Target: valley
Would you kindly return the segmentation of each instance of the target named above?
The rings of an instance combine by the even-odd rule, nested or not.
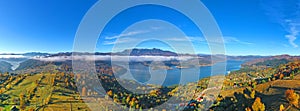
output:
[[[165,66],[169,66],[176,69],[151,69],[151,61],[139,61],[131,62],[129,69],[124,68],[119,61],[118,64],[112,64],[108,61],[102,60],[95,61],[96,75],[90,75],[89,72],[73,72],[72,61],[68,60],[62,61],[45,61],[29,59],[21,63],[17,70],[3,71],[0,75],[0,110],[8,111],[14,109],[34,111],[70,110],[74,111],[105,110],[140,110],[144,109],[151,110],[163,110],[167,109],[174,110],[207,110],[224,111],[239,110],[256,111],[264,109],[288,111],[298,110],[300,87],[300,60],[298,56],[294,56],[280,55],[282,56],[259,57],[255,58],[251,57],[237,57],[229,60],[227,66],[229,66],[227,70],[223,72],[217,72],[210,77],[211,70],[202,69],[210,66],[201,66],[200,69],[205,73],[199,73],[200,75],[209,74],[200,78],[193,78],[193,81],[188,81],[183,84],[176,82],[179,76],[175,76],[175,74],[185,70],[189,70],[192,68],[178,68],[181,64],[175,61],[163,61]],[[142,83],[143,81],[124,78],[122,75],[135,68],[141,70],[150,70],[159,71],[164,70],[171,71],[178,70],[178,72],[173,72],[165,81],[172,81],[175,83],[165,85],[150,83]],[[140,72],[133,72],[133,74],[144,75],[148,73]],[[223,62],[213,64],[222,66]],[[224,75],[229,69],[230,73]],[[223,75],[216,75],[219,73],[223,73]],[[141,78],[148,78],[146,75]],[[12,67],[8,64],[7,67]],[[150,77],[154,75],[150,74]]]

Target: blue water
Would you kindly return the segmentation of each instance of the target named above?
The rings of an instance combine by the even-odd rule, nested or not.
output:
[[[215,75],[220,75],[220,74],[224,75],[228,73],[230,71],[239,70],[243,61],[226,61],[228,62],[223,62],[217,63],[212,66],[204,66],[196,68],[193,68],[179,69],[173,66],[171,70],[159,69],[161,70],[152,70],[145,66],[141,65],[135,65],[131,67],[130,68],[130,78],[128,75],[124,77],[124,76],[121,78],[132,79],[142,84],[157,84],[165,86],[167,86],[179,84],[185,84],[191,82],[195,82],[202,78],[203,78]],[[226,69],[223,67],[226,66]],[[214,70],[211,69],[213,68]]]

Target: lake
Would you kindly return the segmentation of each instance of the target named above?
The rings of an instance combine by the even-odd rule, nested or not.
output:
[[[156,70],[152,70],[148,67],[141,65],[139,66],[135,65],[134,67],[130,67],[130,71],[129,71],[125,74],[117,78],[134,80],[142,84],[157,84],[165,86],[167,86],[179,84],[185,84],[191,82],[195,82],[202,78],[208,77],[213,75],[226,74],[231,71],[238,70],[241,68],[241,64],[245,62],[242,61],[229,61],[225,62],[221,62],[217,63],[212,66],[204,66],[196,68],[191,68],[179,69],[175,67],[171,67],[173,68],[169,70],[162,69]],[[227,70],[223,70],[223,65],[224,67],[227,62],[226,69]],[[213,72],[212,73],[212,68],[214,68]]]

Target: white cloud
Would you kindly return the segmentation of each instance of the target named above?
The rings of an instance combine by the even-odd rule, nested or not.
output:
[[[244,44],[250,45],[253,44],[253,43],[242,41],[234,37],[226,36],[224,36],[223,39],[218,39],[209,41],[212,43],[222,43],[229,44],[233,43]],[[166,40],[175,41],[181,42],[189,40],[189,41],[198,42],[203,42],[207,43],[207,40],[203,37],[175,37],[171,38],[167,38]]]
[[[0,58],[28,58],[22,55],[0,55]]]
[[[287,48],[289,47],[289,45],[285,44],[282,45]]]
[[[104,40],[103,45],[110,45],[124,43],[128,43],[136,41],[139,38],[132,38],[137,35],[149,33],[149,32],[159,30],[164,28],[160,27],[150,27],[150,29],[148,30],[138,30],[125,33],[123,33],[119,35],[113,36],[109,36],[105,37],[105,42]],[[113,40],[116,39],[118,40]],[[126,37],[128,38],[125,38]]]
[[[119,35],[109,37],[105,37],[105,39],[115,39],[123,37],[132,36],[140,34],[143,34],[148,32],[150,32],[145,30],[142,30],[138,31],[133,31],[125,33],[123,33]]]
[[[266,15],[270,16],[270,19],[274,22],[278,24],[283,27],[284,30],[288,32],[289,33],[284,36],[288,39],[289,44],[295,48],[299,47],[298,46],[295,42],[299,35],[300,25],[300,0],[296,0],[287,2],[286,0],[278,0],[274,1],[266,0],[262,0],[261,2],[262,6],[266,11]]]
[[[158,30],[163,29],[163,27],[155,26],[151,27],[152,30]]]
[[[203,37],[163,37],[159,40],[164,41],[171,41],[180,43],[181,42],[192,42],[207,43],[206,39]],[[224,37],[222,38],[224,39],[220,39],[209,41],[212,43],[217,43],[232,44],[234,43],[248,45],[254,44],[253,43],[242,41],[234,37],[226,36]],[[137,41],[144,38],[136,38],[130,37],[132,38],[121,38],[114,41],[104,41],[103,45],[123,44],[130,43]]]
[[[170,38],[166,38],[162,40],[171,41],[180,42],[187,41],[191,41],[191,38],[181,37],[174,37]]]
[[[111,45],[118,44],[131,43],[137,40],[139,38],[122,38],[115,40],[105,41],[104,40],[103,45]]]
[[[175,59],[185,61],[190,59],[194,59],[199,57],[189,56],[109,56],[97,55],[93,56],[89,55],[83,55],[81,56],[61,56],[49,57],[33,58],[34,59],[42,61],[60,61],[75,60],[93,61],[98,60],[108,60],[124,62],[133,61],[166,61]]]
[[[227,36],[229,37],[224,37],[224,42],[227,43],[236,43],[248,45],[254,44],[253,43],[242,41],[234,37],[231,37]]]
[[[289,34],[284,36],[289,40],[289,42],[293,47],[297,48],[299,46],[295,43],[294,42],[297,38],[298,35],[299,37],[299,30],[297,29],[300,25],[295,23],[290,23],[289,26],[289,31],[288,29]],[[289,21],[287,22],[291,22],[293,21]]]

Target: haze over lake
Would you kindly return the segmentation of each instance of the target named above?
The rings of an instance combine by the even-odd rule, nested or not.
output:
[[[146,67],[131,67],[129,73],[119,77],[117,78],[135,80],[142,84],[157,84],[165,86],[169,86],[179,84],[185,84],[191,82],[195,82],[202,78],[208,77],[212,75],[224,74],[228,74],[228,72],[236,70],[238,70],[241,68],[241,64],[245,62],[243,61],[236,61],[230,60],[226,62],[220,62],[213,65],[214,69],[213,73],[211,72],[212,70],[212,66],[206,66],[191,68],[187,68],[179,69],[175,67],[171,67],[173,68],[169,70],[160,69],[154,70],[152,70]],[[222,67],[224,67],[222,66],[226,65],[226,71],[224,71]]]
[[[121,74],[121,76],[117,76],[117,78],[134,80],[142,84],[154,84],[167,86],[179,84],[185,84],[191,82],[195,82],[203,78],[208,77],[213,75],[226,74],[231,71],[240,69],[241,65],[244,61],[233,60],[229,60],[226,62],[220,62],[216,63],[212,66],[200,66],[185,68],[178,68],[174,65],[170,66],[170,69],[166,69],[169,67],[162,67],[166,64],[154,64],[154,67],[161,67],[161,69],[153,69],[152,65],[148,66],[141,64],[142,62],[147,61],[157,61],[161,62],[173,60],[181,60],[186,61],[194,57],[187,56],[181,57],[171,56],[167,57],[163,56],[114,56],[102,55],[98,55],[94,58],[89,56],[75,56],[73,59],[86,60],[109,61],[116,61],[120,62],[119,66],[122,63],[138,62],[130,65],[125,74]],[[11,58],[7,54],[6,59],[3,56],[2,59],[11,64],[11,69],[13,70],[17,69],[20,64],[28,59],[30,57],[18,56],[14,56]],[[71,61],[73,56],[55,56],[53,57],[31,57],[31,59],[38,60],[46,62],[56,61],[58,62]],[[226,64],[226,70],[223,69]],[[212,73],[212,67],[215,68]],[[120,75],[119,73],[115,75]],[[122,66],[125,68],[127,67]]]

